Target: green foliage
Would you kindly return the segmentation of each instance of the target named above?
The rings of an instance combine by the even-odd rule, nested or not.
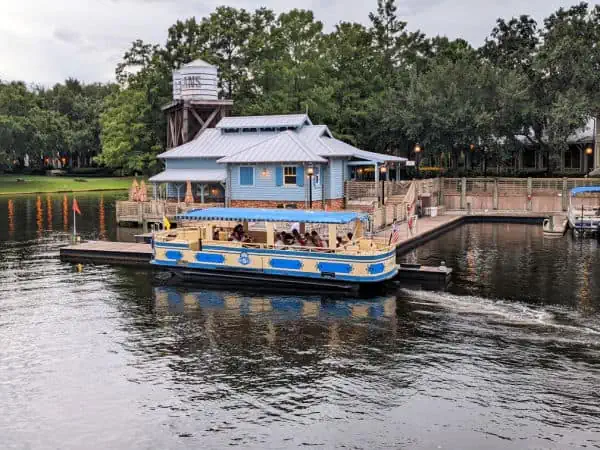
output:
[[[522,144],[538,146],[552,161],[557,159],[569,136],[589,119],[600,115],[600,7],[581,3],[570,8],[561,8],[539,25],[528,15],[499,20],[482,47],[476,50],[465,40],[426,36],[419,31],[408,31],[407,23],[399,17],[395,0],[378,0],[368,26],[352,23],[341,23],[328,33],[310,10],[294,9],[278,15],[264,7],[253,11],[221,5],[204,18],[179,20],[169,28],[164,45],[134,41],[115,71],[119,89],[115,85],[85,84],[70,79],[50,89],[29,88],[22,83],[0,83],[0,160],[9,161],[27,152],[94,154],[102,148],[100,163],[129,172],[151,172],[159,168],[154,155],[165,149],[166,123],[161,107],[172,101],[171,73],[182,65],[200,58],[219,67],[219,97],[233,99],[235,115],[308,112],[315,123],[326,123],[337,137],[367,150],[410,156],[415,142],[423,145],[422,157],[432,163],[478,159],[503,164]],[[479,156],[464,152],[473,144]]]
[[[103,112],[100,118],[100,122],[102,127],[101,138],[103,150],[97,161],[110,167],[121,167],[128,173],[140,172],[147,173],[151,172],[157,167],[158,163],[156,156],[162,149],[157,138],[150,132],[151,106],[143,91],[130,88],[113,93],[106,98]]]

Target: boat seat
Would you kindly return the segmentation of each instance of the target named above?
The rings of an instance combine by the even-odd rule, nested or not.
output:
[[[370,250],[374,248],[373,242],[362,240],[360,241],[359,242],[359,249],[362,250]]]

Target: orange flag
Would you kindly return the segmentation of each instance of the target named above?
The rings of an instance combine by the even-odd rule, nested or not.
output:
[[[80,210],[76,199],[73,199],[73,205],[72,207],[73,211],[80,215],[81,215],[81,211]]]

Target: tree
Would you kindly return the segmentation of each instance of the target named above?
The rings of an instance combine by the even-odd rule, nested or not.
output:
[[[110,167],[123,169],[126,173],[138,172],[149,173],[156,169],[159,163],[155,156],[161,151],[162,147],[157,137],[147,131],[151,128],[148,123],[151,118],[151,107],[144,92],[140,90],[130,88],[121,90],[112,94],[106,98],[104,109],[100,117],[100,122],[102,127],[101,138],[103,150],[97,161]]]

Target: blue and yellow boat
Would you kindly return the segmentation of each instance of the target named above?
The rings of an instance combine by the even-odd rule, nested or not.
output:
[[[187,280],[201,280],[220,283],[227,282],[262,286],[305,287],[313,289],[355,289],[363,285],[371,285],[383,282],[396,276],[398,269],[395,246],[377,242],[363,235],[368,215],[355,212],[333,212],[286,209],[232,208],[209,208],[191,210],[175,218],[184,226],[156,233],[153,239],[153,251],[152,264],[171,271]],[[314,231],[321,241],[321,246],[300,245],[297,241],[285,244],[275,236],[286,230],[295,229],[300,236]],[[243,230],[244,240],[231,239],[236,230]]]

